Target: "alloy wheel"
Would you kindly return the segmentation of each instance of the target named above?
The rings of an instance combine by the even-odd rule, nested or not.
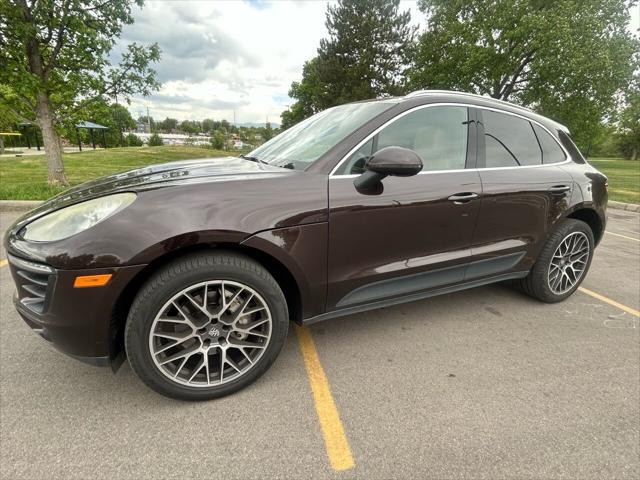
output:
[[[271,338],[272,328],[272,317],[266,301],[255,290],[239,282],[223,280],[215,280],[195,284],[175,294],[158,312],[152,324],[149,335],[149,348],[153,361],[160,372],[174,382],[192,387],[209,387],[224,384],[245,375],[255,365],[265,352]]]
[[[549,287],[554,294],[561,295],[571,290],[581,279],[584,274],[589,261],[590,251],[590,245],[588,237],[585,233],[579,231],[570,233],[560,243],[553,255],[548,271],[548,283]]]

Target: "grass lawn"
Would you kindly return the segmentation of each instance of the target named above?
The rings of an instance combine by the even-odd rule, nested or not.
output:
[[[611,200],[629,203],[640,204],[640,161],[633,161],[616,158],[593,158],[588,160],[588,162],[608,177],[609,189],[609,199]]]
[[[147,165],[178,160],[234,155],[234,153],[193,147],[175,146],[162,146],[158,147],[140,147],[118,148],[103,150],[90,150],[80,153],[64,154],[64,160],[66,173],[71,185],[76,185],[92,179],[116,172],[124,171]],[[0,200],[44,200],[64,190],[62,187],[52,187],[47,184],[46,160],[44,155],[32,155],[20,157],[0,157]]]

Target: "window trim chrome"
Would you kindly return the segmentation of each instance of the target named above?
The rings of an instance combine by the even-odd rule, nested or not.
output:
[[[458,106],[492,111],[521,118],[537,125],[547,132],[563,151],[566,157],[564,161],[552,163],[531,165],[502,167],[474,168],[422,171],[417,175],[448,173],[453,173],[475,171],[486,171],[516,169],[536,168],[561,165],[573,161],[572,157],[566,148],[560,143],[549,129],[539,122],[522,115],[497,108],[481,106],[462,102],[440,102],[416,106],[402,112],[374,130],[347,152],[330,172],[329,178],[355,178],[361,176],[358,174],[350,174],[340,175],[335,173],[345,161],[367,142],[385,128],[404,116],[410,113],[426,108],[441,106]]]

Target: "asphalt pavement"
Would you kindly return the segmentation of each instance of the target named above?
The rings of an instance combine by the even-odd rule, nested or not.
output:
[[[0,267],[0,477],[4,479],[281,478],[430,478],[445,479],[552,478],[637,479],[640,475],[640,319],[634,311],[640,310],[640,214],[610,209],[608,228],[583,286],[601,299],[580,291],[561,304],[541,304],[504,285],[489,286],[320,323],[309,328],[352,456],[353,467],[339,472],[332,468],[299,342],[292,329],[278,361],[257,383],[232,396],[206,403],[186,403],[164,398],[145,387],[125,363],[118,373],[81,364],[59,353],[30,331],[14,311],[11,302],[13,287],[7,266]],[[0,214],[0,232],[18,215]]]

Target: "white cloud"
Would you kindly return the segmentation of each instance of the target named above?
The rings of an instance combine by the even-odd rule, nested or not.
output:
[[[162,86],[159,92],[147,98],[135,97],[129,109],[136,118],[149,107],[151,115],[158,120],[168,116],[180,119],[199,119],[208,118],[233,120],[234,110],[237,122],[264,122],[268,116],[271,122],[280,123],[280,114],[292,101],[287,94],[292,81],[301,79],[303,63],[315,56],[320,39],[326,36],[325,17],[327,1],[236,1],[214,2],[192,1],[158,1],[148,0],[143,8],[134,10],[135,23],[124,28],[120,45],[135,41],[141,43],[158,42],[162,50],[162,58],[156,69]],[[401,10],[411,9],[415,21],[421,16],[413,2],[402,2]]]
[[[145,43],[158,42],[162,50],[162,58],[156,69],[163,84],[159,92],[148,98],[134,98],[130,109],[135,117],[148,106],[154,118],[175,117],[181,119],[197,119],[209,118],[233,120],[234,108],[237,122],[264,122],[267,117],[273,122],[280,122],[279,115],[290,101],[287,94],[291,82],[300,78],[303,63],[314,56],[320,39],[325,36],[324,17],[327,2],[275,2],[266,4],[245,2],[202,2],[194,1],[164,2],[147,1],[143,9],[134,11],[135,24],[125,27],[121,41],[127,43],[134,41]]]

